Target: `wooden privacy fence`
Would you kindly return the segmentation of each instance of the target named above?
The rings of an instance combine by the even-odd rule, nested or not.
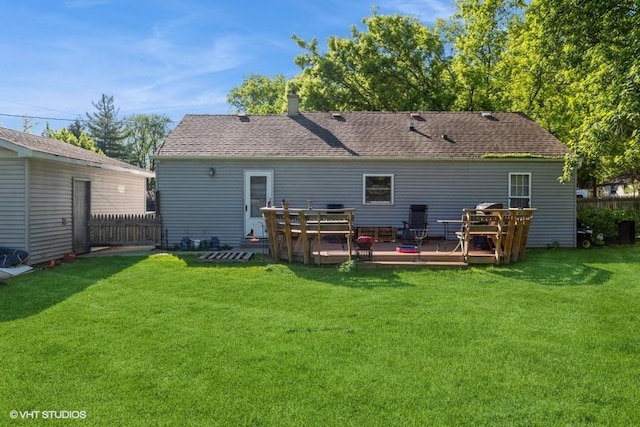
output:
[[[91,216],[89,223],[91,245],[95,246],[100,245],[110,246],[129,245],[150,245],[161,246],[161,219],[159,215],[153,214],[128,215],[104,214],[95,214]]]
[[[608,198],[603,198],[595,199],[597,198],[577,199],[577,209],[596,208],[605,208],[615,210],[631,209],[632,210],[640,210],[640,198],[636,197],[612,197]]]

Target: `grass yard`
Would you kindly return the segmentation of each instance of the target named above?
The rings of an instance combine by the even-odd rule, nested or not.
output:
[[[334,267],[317,268],[257,261],[246,264],[200,264],[195,258],[166,255],[81,259],[73,263],[16,277],[0,285],[0,425],[203,426],[463,426],[636,425],[640,419],[640,246],[614,248],[530,250],[526,261],[507,266],[458,269],[359,269],[344,274]]]

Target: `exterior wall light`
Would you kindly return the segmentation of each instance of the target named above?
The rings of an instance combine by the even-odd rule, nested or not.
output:
[[[214,168],[210,168],[209,171],[209,176],[212,177],[215,175],[215,170]]]

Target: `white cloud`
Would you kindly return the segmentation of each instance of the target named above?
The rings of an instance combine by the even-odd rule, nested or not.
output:
[[[360,1],[326,0],[322,2],[287,0],[239,4],[194,0],[187,2],[180,0],[131,1],[117,4],[112,0],[65,0],[64,3],[46,2],[46,6],[35,8],[24,2],[4,10],[12,19],[7,21],[0,44],[4,60],[0,67],[0,113],[6,113],[71,118],[93,110],[91,102],[98,100],[103,93],[113,96],[122,114],[147,113],[163,113],[178,121],[187,113],[227,113],[226,94],[251,73],[270,75],[283,74],[289,77],[300,71],[292,62],[301,51],[290,38],[293,33],[309,40],[316,36],[322,46],[329,35],[349,36],[350,25],[360,25],[362,18],[370,15],[374,4],[378,4],[380,13],[413,14],[429,25],[437,17],[449,17],[454,9],[452,0],[380,0]],[[146,7],[150,9],[142,16],[131,16],[132,11],[140,11]]]
[[[452,15],[455,9],[455,4],[454,0],[385,0],[380,3],[382,8],[394,10],[402,14],[412,15],[424,22],[428,24],[433,23],[438,18],[447,18]]]

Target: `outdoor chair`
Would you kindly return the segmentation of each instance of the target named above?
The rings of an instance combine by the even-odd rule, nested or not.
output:
[[[404,244],[418,244],[417,238],[420,238],[420,244],[423,240],[428,242],[428,206],[423,204],[421,205],[410,205],[409,217],[407,221],[403,221],[402,238]]]

